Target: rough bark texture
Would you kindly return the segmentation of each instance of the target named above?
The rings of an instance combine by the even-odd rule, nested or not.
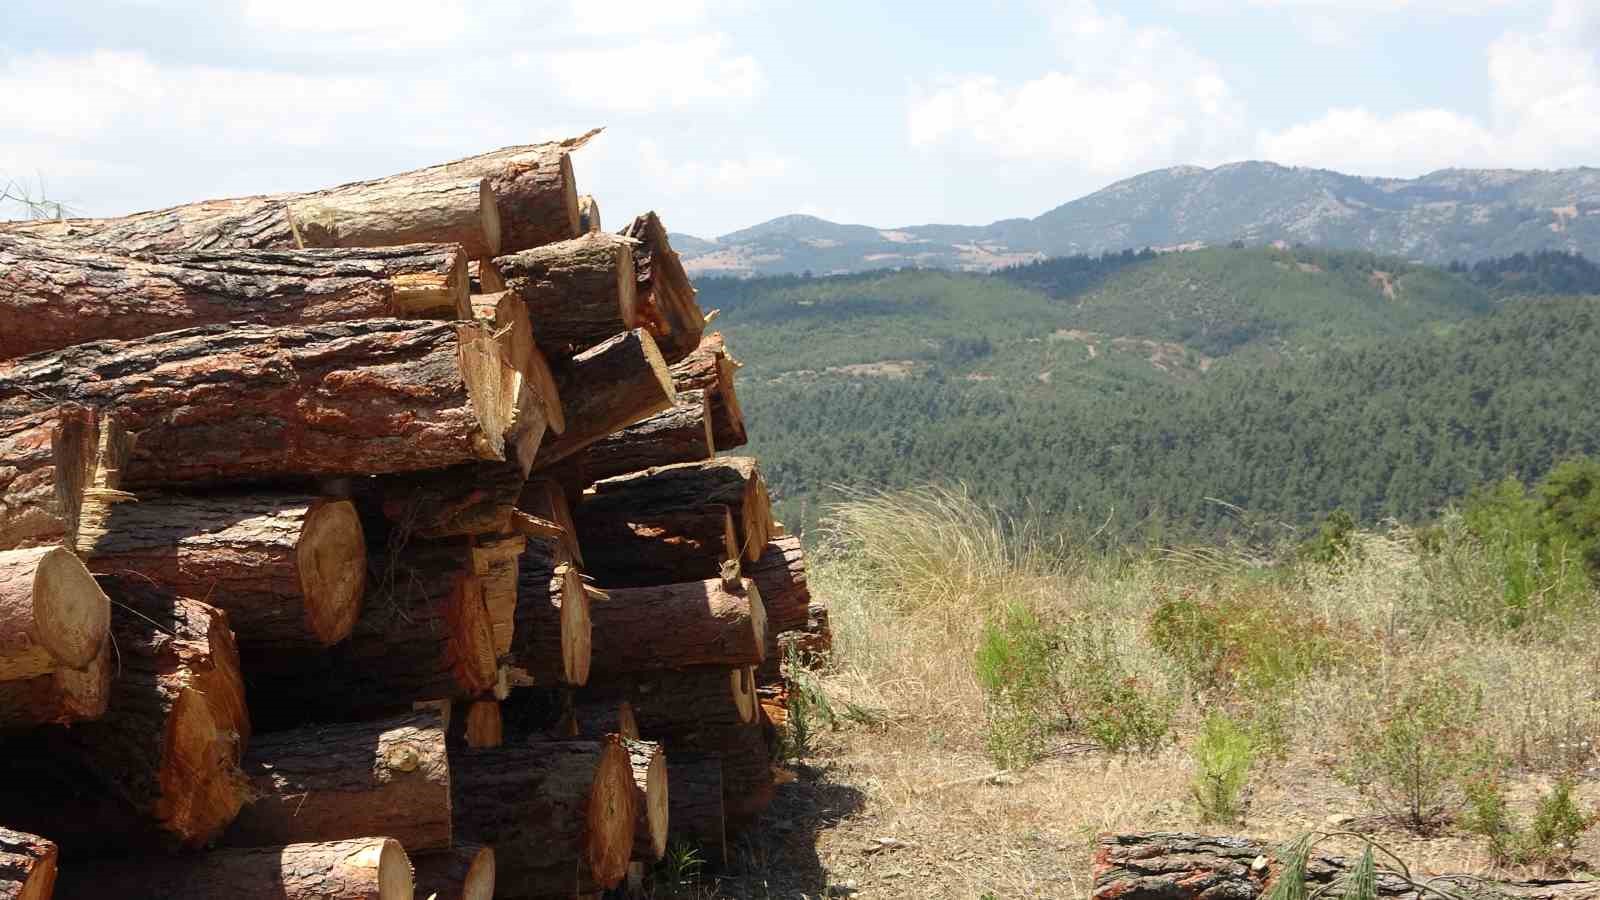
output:
[[[511,398],[502,395],[506,366],[488,329],[480,324],[379,319],[298,327],[205,326],[129,342],[101,341],[25,358],[0,371],[0,420],[23,417],[63,401],[116,410],[122,426],[140,434],[123,480],[126,487],[299,475],[392,472],[442,467],[477,460],[505,460],[505,433],[511,422]]]
[[[592,686],[591,695],[596,698],[615,697],[630,701],[642,739],[662,742],[670,751],[680,747],[699,750],[721,750],[721,739],[733,730],[757,721],[757,702],[750,670],[719,667],[699,667],[685,670],[643,673],[625,680],[620,679]]]
[[[543,869],[571,864],[575,880],[580,874],[609,889],[624,877],[633,845],[636,814],[633,776],[629,758],[619,739],[595,742],[534,742],[481,750],[451,750],[451,761],[458,837],[492,846],[497,850],[497,890],[501,896],[516,897],[543,891],[529,891],[527,881],[537,877],[544,884]]]
[[[553,466],[541,470],[541,475],[557,480],[571,491],[579,491],[597,481],[661,465],[706,460],[714,455],[710,428],[709,407],[704,391],[679,391],[674,406],[597,441]]]
[[[559,540],[567,558],[582,568],[584,560],[571,507],[561,485],[548,479],[536,478],[526,484],[518,502],[518,510],[555,524],[563,530]]]
[[[629,755],[635,790],[636,816],[632,859],[654,861],[664,857],[668,838],[670,793],[668,759],[659,743],[625,739],[623,743]]]
[[[356,491],[363,504],[377,504],[391,528],[417,537],[438,538],[489,533],[505,533],[513,528],[512,517],[526,481],[522,468],[513,462],[477,462],[431,471],[386,475],[363,483]]]
[[[648,587],[607,589],[607,599],[592,604],[589,615],[593,626],[591,674],[598,678],[610,678],[635,672],[703,666],[743,667],[757,665],[763,660],[767,619],[760,592],[749,578],[728,583],[721,578]]]
[[[384,317],[457,319],[467,317],[466,258],[455,245],[428,244],[365,250],[210,251],[160,255],[144,261],[65,244],[0,234],[0,358],[12,358],[102,339],[128,340],[205,324],[240,322],[267,325],[295,325]]]
[[[313,726],[255,736],[241,766],[250,780],[251,798],[222,837],[224,845],[242,847],[340,840],[376,834],[393,837],[412,851],[449,848],[452,832],[450,781],[443,720],[436,713],[416,712],[388,719],[352,724]]]
[[[724,563],[739,558],[738,541],[729,507],[714,503],[662,510],[600,509],[590,508],[590,496],[575,511],[577,534],[590,562],[587,568],[602,585],[622,587],[681,582],[719,577]]]
[[[781,633],[806,629],[811,598],[807,582],[805,555],[798,538],[783,535],[770,541],[759,558],[743,567],[745,575],[753,580],[760,590],[767,617],[766,654],[758,670],[758,679],[763,685],[780,681],[784,654],[777,638]]]
[[[100,414],[83,406],[67,404],[0,424],[0,550],[59,544],[76,550],[79,520],[86,493],[116,490],[120,486],[121,470],[132,448],[133,438],[121,428],[114,416]]]
[[[740,365],[727,351],[720,331],[703,337],[695,350],[672,367],[672,377],[678,390],[705,390],[710,398],[714,446],[717,450],[724,451],[743,446],[747,441],[743,417],[734,386],[735,374]]]
[[[530,540],[519,562],[514,636],[511,651],[512,665],[536,685],[582,685],[587,683],[592,665],[592,603],[578,568],[568,560],[559,545],[546,541]]]
[[[510,253],[579,236],[580,230],[577,195],[569,153],[580,148],[597,133],[598,129],[577,137],[543,144],[513,146],[422,170],[418,174],[485,177],[495,195],[500,215],[502,252]]]
[[[721,754],[716,752],[699,752],[674,749],[668,761],[669,789],[669,836],[672,841],[681,840],[700,848],[704,858],[714,866],[726,865],[728,861]]]
[[[670,752],[680,746],[702,750],[716,748],[722,754],[724,793],[724,810],[728,828],[737,829],[747,826],[758,818],[772,802],[776,787],[771,765],[771,750],[763,725],[757,722],[739,727],[713,737],[708,732],[691,741],[666,742]]]
[[[298,198],[287,203],[286,214],[298,244],[308,248],[365,248],[417,243],[460,244],[469,259],[489,259],[501,252],[501,225],[493,191],[482,177],[418,177],[354,184]]]
[[[212,250],[289,249],[297,246],[283,210],[292,193],[209,200],[117,218],[47,220],[3,225],[7,233],[57,240],[104,252],[133,255]]]
[[[246,653],[245,677],[252,693],[252,710],[263,727],[282,728],[313,722],[347,721],[403,713],[419,700],[475,697],[493,689],[497,680],[492,627],[484,599],[482,581],[474,572],[471,548],[465,541],[412,542],[374,554],[369,567],[368,590],[362,613],[348,639],[321,653]]]
[[[30,679],[64,669],[83,670],[97,657],[108,633],[111,603],[79,559],[67,548],[46,546],[0,552],[0,682]]]
[[[1252,900],[1263,895],[1281,871],[1274,844],[1252,839],[1169,832],[1099,835],[1094,855],[1093,900]],[[1457,892],[1477,893],[1521,900],[1559,900],[1600,897],[1600,882],[1553,879],[1515,882],[1489,881],[1466,875],[1455,878],[1447,877],[1441,887]],[[1354,861],[1314,853],[1307,865],[1307,882],[1313,891],[1328,886],[1342,876]],[[1377,896],[1420,900],[1422,896],[1401,879],[1379,870]]]
[[[50,900],[56,879],[58,850],[54,843],[44,838],[0,826],[0,900]]]
[[[469,843],[459,843],[450,849],[420,854],[412,853],[412,860],[415,872],[415,897],[424,900],[494,900],[496,888],[496,859],[493,847]]]
[[[57,900],[85,900],[112,897],[159,897],[165,900],[409,900],[414,896],[411,865],[400,843],[389,837],[365,837],[351,840],[217,851],[168,859],[140,858],[111,861],[65,869],[57,890]]]
[[[648,333],[641,329],[618,334],[575,356],[557,377],[557,390],[564,401],[567,429],[559,435],[547,435],[538,452],[537,465],[543,470],[617,431],[673,406],[677,398],[667,369]]]
[[[655,334],[663,356],[670,362],[677,362],[695,351],[700,344],[706,321],[695,297],[695,292],[677,254],[670,246],[666,229],[654,211],[637,217],[618,233],[638,241],[633,250],[640,320],[651,322],[650,330]]]
[[[578,201],[579,211],[579,231],[584,234],[602,231],[600,208],[592,195],[585,194],[580,196]]]
[[[154,495],[127,502],[91,501],[83,516],[82,545],[91,570],[109,586],[153,583],[180,596],[205,597],[228,613],[229,622],[241,647],[261,650],[321,648],[346,638],[357,619],[365,587],[367,556],[362,528],[352,503],[302,495],[258,493],[202,496]]]
[[[538,347],[552,360],[561,360],[639,324],[632,241],[616,236],[597,233],[496,258],[494,262],[510,291],[526,302]]]
[[[711,460],[662,466],[597,482],[578,510],[580,532],[586,521],[635,517],[645,519],[680,511],[700,509],[712,504],[727,506],[733,518],[735,532],[744,560],[757,561],[768,543],[772,521],[767,490],[755,459],[747,457],[722,457]],[[579,539],[588,542],[586,533]]]

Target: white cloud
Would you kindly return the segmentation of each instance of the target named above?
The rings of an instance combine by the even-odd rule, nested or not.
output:
[[[705,161],[690,160],[672,161],[664,154],[660,144],[654,140],[644,140],[636,146],[638,166],[649,181],[670,193],[691,194],[710,192],[743,192],[762,184],[780,180],[794,172],[797,167],[794,160],[769,152],[758,152],[744,157]]]
[[[337,38],[346,50],[411,49],[457,45],[469,30],[466,0],[273,0],[245,0],[242,10],[247,23],[257,29],[268,29],[293,35]]]
[[[655,32],[667,28],[698,23],[706,17],[708,6],[707,0],[570,0],[570,13],[576,29],[581,33],[595,35],[639,34]]]
[[[664,107],[681,107],[704,102],[745,102],[757,96],[765,89],[765,77],[753,56],[733,52],[725,35],[703,34],[674,40],[647,39],[625,46],[559,52],[546,58],[546,70],[568,101],[587,107],[629,112],[642,112]]]
[[[1379,116],[1362,107],[1332,109],[1318,119],[1274,133],[1262,133],[1257,144],[1260,155],[1275,162],[1332,168],[1349,173],[1379,175],[1416,174],[1463,163],[1484,164],[1492,159],[1494,137],[1475,121],[1446,109],[1429,109],[1405,112],[1391,116]]]

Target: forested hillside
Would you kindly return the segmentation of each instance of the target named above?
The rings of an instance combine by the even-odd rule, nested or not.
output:
[[[980,496],[1016,511],[1032,509],[1060,527],[1101,526],[1109,536],[1211,537],[1236,521],[1234,508],[1299,525],[1341,506],[1365,520],[1426,517],[1479,481],[1511,473],[1534,479],[1565,454],[1600,450],[1600,298],[1526,293],[1540,286],[1584,287],[1582,262],[1562,254],[1453,272],[1352,253],[1226,249],[1156,256],[1124,255],[1029,266],[990,276],[916,272],[831,278],[701,282],[705,305],[722,308],[731,346],[758,361],[745,369],[740,393],[786,518],[811,520],[833,484],[900,485],[963,480]]]

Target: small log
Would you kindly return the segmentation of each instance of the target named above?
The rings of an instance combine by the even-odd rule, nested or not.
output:
[[[670,247],[667,230],[653,211],[637,217],[618,233],[636,241],[633,250],[640,320],[651,323],[650,329],[656,337],[663,357],[675,364],[697,350],[707,321],[696,300],[696,294],[676,252]]]
[[[593,196],[585,194],[580,196],[578,201],[579,215],[579,233],[586,234],[602,231],[601,216],[597,202]]]
[[[735,579],[731,583],[716,579],[637,588],[611,588],[606,599],[593,604],[589,610],[593,630],[591,675],[603,679],[643,671],[707,666],[738,667],[759,665],[764,655],[767,618],[759,591],[750,579]]]
[[[726,562],[739,559],[739,546],[731,514],[727,505],[711,504],[666,510],[607,510],[599,514],[589,507],[587,498],[575,511],[578,538],[592,562],[588,569],[605,586],[639,586],[690,581],[719,577]]]
[[[699,347],[671,367],[675,387],[679,390],[705,390],[710,397],[714,446],[721,452],[745,445],[747,438],[742,413],[734,386],[735,373],[741,364],[728,353],[722,335],[715,332],[702,338]]]
[[[567,558],[581,567],[584,562],[571,507],[561,486],[556,482],[540,478],[536,478],[527,482],[519,498],[517,506],[519,510],[559,526],[563,533],[559,539]]]
[[[498,892],[507,897],[545,892],[530,889],[529,880],[544,884],[543,869],[571,866],[574,882],[567,890],[575,892],[579,875],[607,889],[623,879],[633,847],[636,815],[631,759],[618,738],[595,742],[534,742],[480,750],[451,748],[451,765],[458,837],[496,847]]]
[[[580,541],[589,542],[583,531],[587,521],[635,517],[646,520],[666,513],[700,509],[712,504],[728,506],[744,560],[757,561],[768,543],[772,518],[766,484],[753,457],[722,457],[705,461],[664,466],[596,482],[578,510]]]
[[[502,252],[512,253],[538,246],[577,237],[581,235],[576,186],[569,154],[585,145],[600,129],[596,129],[577,137],[543,144],[513,146],[423,170],[420,172],[457,176],[480,176],[486,178],[496,198],[501,220]]]
[[[600,480],[663,465],[708,460],[714,455],[710,425],[709,406],[704,391],[679,391],[674,406],[597,441],[553,466],[542,470],[540,474],[578,491]]]
[[[468,843],[459,843],[447,850],[412,855],[412,861],[415,871],[415,897],[419,900],[491,900],[495,897],[496,875],[495,851],[492,847]]]
[[[681,840],[699,848],[707,861],[714,866],[726,866],[728,861],[721,754],[717,752],[699,752],[674,749],[668,762],[668,773],[670,780],[669,813],[669,840]]]
[[[0,900],[50,900],[53,894],[57,873],[58,849],[54,843],[44,838],[0,826]]]
[[[0,550],[59,544],[76,550],[78,526],[86,493],[104,494],[120,487],[121,470],[132,450],[133,438],[119,426],[116,418],[78,405],[62,405],[0,424],[0,530]]]
[[[205,326],[129,342],[101,341],[25,358],[0,371],[0,420],[24,417],[63,401],[116,409],[122,426],[140,435],[123,480],[126,487],[307,475],[395,472],[443,467],[471,461],[506,459],[505,435],[512,422],[512,402],[502,389],[510,370],[488,328],[478,323],[373,320],[295,327]]]
[[[537,465],[543,470],[621,429],[672,407],[677,399],[667,369],[649,334],[641,329],[616,335],[572,358],[570,365],[557,378],[557,390],[564,400],[568,428],[558,436],[548,435],[538,452]]]
[[[445,177],[359,183],[298,198],[287,203],[286,214],[298,244],[307,248],[366,248],[419,243],[460,244],[469,259],[490,259],[501,252],[500,222],[495,196],[486,179],[479,177]]]
[[[659,743],[624,739],[623,744],[629,755],[635,789],[635,802],[637,811],[632,859],[654,861],[664,857],[667,845],[669,824],[669,773],[667,756]]]
[[[388,837],[364,837],[359,839],[228,850],[171,858],[132,858],[71,867],[63,872],[57,891],[58,900],[85,900],[109,897],[159,897],[165,900],[409,900],[414,896],[411,864],[400,842]]]
[[[751,670],[719,667],[699,667],[685,670],[642,673],[625,680],[618,680],[592,686],[590,692],[595,698],[617,696],[630,701],[642,739],[662,742],[671,750],[681,747],[698,750],[721,750],[723,737],[734,730],[758,722],[758,705]]]
[[[241,766],[250,781],[251,797],[221,839],[225,846],[244,847],[341,840],[373,834],[389,835],[415,851],[450,847],[452,832],[450,781],[443,721],[437,713],[417,712],[378,721],[314,726],[255,736]]]
[[[744,566],[744,574],[755,582],[760,591],[767,616],[766,655],[758,669],[758,681],[764,685],[780,682],[784,653],[779,645],[778,636],[786,632],[806,629],[811,598],[808,586],[804,551],[797,537],[781,536],[769,542],[757,560]]]
[[[367,250],[294,250],[210,251],[161,255],[145,260],[107,254],[62,243],[0,234],[0,358],[12,358],[105,339],[128,340],[206,324],[245,322],[263,325],[297,325],[385,317],[462,319],[468,309],[466,257],[453,245],[424,244]]]
[[[479,699],[471,702],[467,707],[464,725],[464,738],[467,746],[476,749],[498,747],[504,744],[504,730],[499,701],[491,699]]]
[[[90,569],[112,588],[133,582],[158,585],[176,595],[206,597],[229,614],[229,622],[241,647],[260,650],[321,648],[345,639],[358,617],[365,587],[367,559],[363,528],[350,501],[328,501],[315,496],[261,493],[205,496],[157,495],[124,502],[90,501],[85,510],[80,538]]]
[[[582,685],[587,683],[592,663],[592,602],[578,568],[566,559],[559,545],[540,541],[530,541],[519,563],[515,628],[511,654],[513,667],[521,672],[526,680],[542,685]]]
[[[618,333],[631,330],[639,325],[632,241],[621,237],[597,233],[496,258],[494,262],[510,291],[526,303],[539,348],[552,360],[563,360]]]
[[[78,557],[65,548],[46,546],[0,552],[0,681],[27,680],[63,669],[84,670],[98,657],[108,634],[110,622],[110,602]]]

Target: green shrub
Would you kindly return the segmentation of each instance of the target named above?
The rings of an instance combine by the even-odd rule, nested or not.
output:
[[[1329,514],[1321,524],[1317,535],[1301,544],[1298,550],[1299,557],[1305,561],[1336,568],[1357,555],[1359,549],[1354,539],[1358,530],[1355,518],[1347,511],[1341,508]]]
[[[998,620],[989,622],[982,634],[975,661],[975,672],[987,699],[985,747],[993,760],[1004,768],[1021,768],[1037,760],[1045,751],[1048,735],[1054,728],[1059,706],[1053,663],[1059,644],[1035,613],[1020,601],[1007,607]]]
[[[1480,541],[1499,578],[1503,607],[1499,612],[1499,623],[1513,630],[1533,621],[1571,611],[1589,600],[1589,581],[1580,556],[1581,530],[1586,508],[1582,495],[1588,483],[1577,467],[1567,470],[1570,476],[1540,486],[1551,491],[1545,501],[1529,493],[1515,477],[1474,489],[1463,505],[1462,516],[1467,529]],[[1562,510],[1566,518],[1558,518],[1555,508]]]
[[[1093,617],[1085,616],[1075,620],[1063,632],[1063,670],[1060,677],[1075,727],[1111,752],[1153,752],[1168,742],[1179,698],[1148,674],[1133,671],[1129,664],[1129,637]]]
[[[1243,810],[1239,800],[1255,755],[1250,736],[1225,712],[1212,712],[1204,722],[1192,750],[1197,772],[1192,788],[1203,821],[1211,823],[1234,824],[1241,821]]]
[[[1217,600],[1198,600],[1191,591],[1161,602],[1152,613],[1148,628],[1151,644],[1174,660],[1200,688],[1238,690],[1252,697],[1268,697],[1311,672],[1336,665],[1351,652],[1348,643],[1335,637],[1326,626],[1285,605],[1280,598],[1280,588],[1271,584],[1246,584]]]
[[[1572,796],[1575,784],[1571,778],[1561,778],[1551,791],[1540,799],[1531,823],[1523,826],[1510,812],[1501,782],[1496,774],[1475,779],[1467,786],[1468,814],[1464,823],[1468,831],[1487,837],[1491,856],[1497,864],[1541,865],[1565,868],[1580,836],[1595,824],[1595,816],[1581,812]]]
[[[1425,832],[1437,826],[1449,813],[1463,804],[1462,788],[1466,782],[1484,769],[1488,755],[1471,726],[1479,714],[1480,700],[1456,681],[1428,675],[1410,681],[1378,723],[1361,723],[1350,736],[1351,758],[1338,774],[1371,798],[1378,812],[1415,831]]]

